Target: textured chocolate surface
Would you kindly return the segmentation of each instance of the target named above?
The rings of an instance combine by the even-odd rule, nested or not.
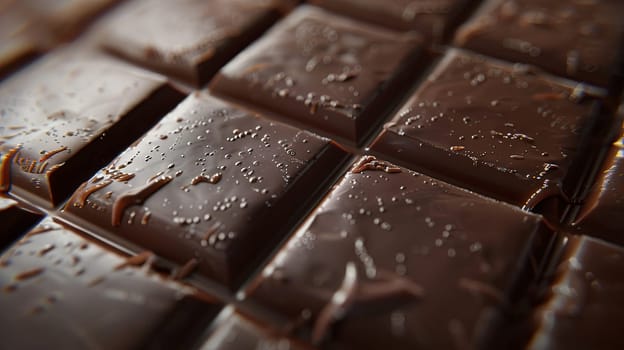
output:
[[[589,1],[579,0],[563,1],[541,0],[492,0],[488,8],[476,16],[459,30],[456,37],[456,43],[481,53],[508,60],[533,64],[541,67],[555,74],[599,85],[606,86],[617,59],[618,49],[624,42],[624,23],[621,18],[624,11],[624,2],[617,0]]]
[[[541,217],[446,184],[368,156],[361,159],[342,180],[248,289],[249,297],[286,315],[294,322],[308,321],[313,342],[324,340],[343,348],[380,348],[405,349],[470,347],[480,345],[491,326],[495,326],[496,313],[513,299],[514,284],[522,279],[525,289],[528,283],[521,275],[529,270],[529,259],[539,260],[539,247],[547,237],[542,234]]]
[[[560,84],[547,77],[526,71],[524,67],[513,66],[457,51],[450,51],[436,69],[395,116],[373,145],[373,149],[406,163],[418,170],[429,172],[460,186],[515,204],[532,207],[546,196],[559,194],[564,180],[576,175],[570,167],[582,145],[582,130],[590,123],[591,99],[584,98],[582,86],[571,87]]]
[[[624,132],[622,135],[613,145],[598,177],[588,197],[585,201],[573,225],[574,228],[572,232],[585,234],[601,238],[608,241],[624,245],[624,220],[620,217],[624,212]]]
[[[84,179],[91,175],[144,132],[181,99],[180,94],[169,86],[165,78],[125,64],[98,54],[70,50],[51,55],[0,85],[0,191],[10,191],[48,206],[55,205],[66,198]]]
[[[392,0],[388,1],[368,0],[311,0],[312,3],[342,14],[381,25],[393,29],[403,31],[413,30],[434,41],[440,41],[445,33],[452,27],[459,12],[466,7],[470,0]]]
[[[229,285],[238,283],[251,262],[276,241],[291,217],[299,214],[324,180],[328,179],[345,156],[344,152],[327,139],[249,114],[201,93],[196,93],[189,97],[139,141],[81,187],[66,206],[66,211],[115,235],[138,244],[182,265],[190,272],[196,267],[207,276]]]
[[[537,327],[529,345],[528,349],[620,349],[624,347],[624,340],[621,335],[624,318],[624,281],[621,276],[624,266],[624,249],[593,238],[585,237],[570,238],[545,304],[534,314]]]
[[[217,328],[210,336],[201,348],[201,350],[216,350],[263,349],[290,350],[310,350],[314,349],[312,346],[292,338],[274,329],[269,326],[258,322],[238,313],[233,313],[221,322]]]
[[[130,2],[114,13],[104,26],[102,36],[102,45],[107,49],[140,64],[180,78],[197,85],[205,84],[219,68],[250,42],[259,36],[279,15],[279,6],[285,6],[286,1],[228,0],[190,0],[176,1],[141,0]]]
[[[162,278],[150,272],[148,255],[126,258],[84,239],[72,232],[47,219],[0,258],[0,316],[2,347],[20,349],[52,348],[59,349],[135,349],[148,344],[162,332],[177,336],[177,345],[187,343],[188,337],[196,336],[206,324],[206,317],[215,316],[220,306],[206,298],[198,299],[192,289]],[[194,319],[189,319],[187,315],[195,315]]]
[[[19,203],[12,199],[0,195],[0,251],[2,251],[11,243],[16,240],[22,235],[39,220],[41,216],[32,212],[19,207]]]
[[[215,93],[233,98],[252,105],[264,108],[292,120],[297,121],[357,143],[366,136],[372,126],[381,121],[391,98],[400,95],[401,82],[417,71],[415,60],[421,41],[412,34],[399,34],[340,17],[311,6],[302,6],[293,12],[264,36],[223,68],[211,84],[211,88]]]

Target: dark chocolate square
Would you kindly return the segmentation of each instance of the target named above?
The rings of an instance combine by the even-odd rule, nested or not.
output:
[[[0,85],[0,192],[8,191],[42,205],[50,207],[60,203],[85,180],[148,129],[171,108],[181,100],[182,95],[171,87],[165,78],[99,54],[69,49],[49,55]]]
[[[177,1],[137,0],[119,8],[103,26],[101,33],[101,46],[140,65],[155,69],[165,74],[177,77],[195,85],[202,85],[208,82],[221,66],[252,41],[262,34],[279,16],[280,8],[286,6],[287,1],[227,0],[181,0]]]
[[[615,68],[619,47],[623,46],[624,34],[624,23],[621,18],[624,11],[624,2],[617,0],[589,1],[514,0],[490,0],[486,7],[476,15],[457,32],[455,41],[459,45],[481,53],[515,62],[529,63],[561,76],[606,87]]]
[[[70,218],[87,227],[96,226],[95,231],[104,235],[131,242],[184,266],[187,274],[197,269],[206,276],[231,287],[242,281],[257,259],[276,243],[314,196],[331,176],[347,154],[332,142],[305,131],[267,120],[233,107],[198,91],[190,96],[141,139],[86,183],[72,196],[65,209]]]
[[[72,231],[47,219],[0,257],[0,319],[3,347],[17,349],[41,349],[45,348],[62,349],[134,349],[146,347],[163,332],[175,337],[175,342],[167,345],[189,346],[221,308],[218,302],[198,293],[194,289],[164,278],[149,270],[150,252],[131,257],[125,257],[105,247],[83,238]],[[167,348],[164,343],[160,343],[161,348]]]
[[[452,49],[444,58],[429,77],[396,114],[373,145],[373,149],[400,161],[417,170],[429,173],[462,187],[515,204],[531,208],[547,197],[561,195],[563,183],[577,176],[571,166],[582,148],[583,130],[591,124],[591,99],[582,85],[571,85],[532,71],[526,66],[514,66]]]
[[[415,60],[420,52],[421,42],[416,34],[400,34],[369,26],[363,23],[341,17],[311,6],[302,6],[293,12],[258,41],[244,51],[222,69],[209,86],[213,92],[251,105],[261,107],[292,121],[298,122],[357,143],[367,136],[372,127],[384,120],[384,112],[391,107],[392,98],[401,97],[401,88],[418,69]]]
[[[534,271],[530,261],[540,263],[543,244],[550,238],[541,225],[542,218],[509,205],[486,198],[370,156],[360,159],[278,253],[246,291],[248,297],[283,314],[295,324],[309,325],[312,341],[318,343],[324,340],[340,348],[438,349],[461,348],[476,348],[485,341],[488,332],[495,328],[497,313],[513,303],[513,294],[524,291]]]

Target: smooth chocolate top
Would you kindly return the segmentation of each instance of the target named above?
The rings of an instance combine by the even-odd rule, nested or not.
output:
[[[624,211],[624,125],[622,135],[613,145],[599,175],[573,224],[574,229],[573,232],[586,234],[591,236],[598,237],[617,244],[624,245],[624,221],[620,217]]]
[[[204,93],[197,92],[189,97],[142,138],[89,181],[83,184],[70,200],[65,209],[73,217],[98,226],[100,231],[128,240],[182,265],[183,276],[197,268],[205,275],[231,286],[239,282],[250,263],[279,237],[280,231],[305,205],[326,178],[330,176],[345,154],[327,139],[252,115],[213,98]]]
[[[240,49],[258,36],[276,19],[279,7],[285,5],[286,1],[228,0],[188,0],[176,1],[140,0],[131,2],[118,9],[104,25],[101,42],[104,47],[134,61],[174,75],[197,85],[205,84],[216,71]]]
[[[372,148],[424,171],[432,173],[460,186],[515,204],[532,207],[544,197],[551,194],[559,194],[563,181],[574,173],[570,167],[581,147],[582,131],[590,122],[591,99],[587,99],[582,85],[570,86],[533,72],[527,66],[513,66],[479,56],[451,50],[435,70],[388,124]]]
[[[125,64],[102,55],[69,49],[49,56],[0,85],[0,191],[21,191],[23,196],[31,196],[49,206],[58,203],[84,179],[85,175],[90,175],[141,134],[179,98],[167,84],[165,78]],[[62,179],[55,173],[63,173]]]
[[[383,120],[383,113],[391,96],[401,95],[396,81],[404,78],[417,70],[412,56],[417,54],[421,42],[415,34],[401,34],[388,31],[338,16],[311,6],[300,6],[258,41],[244,51],[223,68],[211,84],[211,89],[216,93],[267,109],[288,118],[355,142],[360,141],[374,124]]]
[[[617,59],[618,51],[624,38],[624,23],[621,18],[624,11],[624,2],[618,0],[590,1],[579,0],[563,1],[541,0],[494,0],[482,11],[460,29],[456,36],[456,43],[481,53],[508,60],[533,64],[543,68],[555,74],[603,86],[607,85]]]
[[[179,320],[176,308],[182,306],[188,308],[187,312],[205,307],[194,296],[194,290],[165,279],[149,271],[149,254],[126,258],[85,239],[47,219],[7,252],[0,257],[0,316],[2,347],[14,349],[136,349],[151,342],[156,333]],[[218,309],[215,303],[211,308],[213,316]],[[180,342],[187,333],[177,334]]]
[[[246,291],[249,297],[282,313],[296,324],[306,323],[310,328],[312,342],[326,341],[341,348],[390,348],[394,349],[449,348],[472,348],[483,342],[488,330],[495,325],[497,310],[505,307],[512,299],[514,285],[528,269],[529,259],[541,260],[537,244],[546,237],[541,234],[541,217],[455,187],[366,155],[359,160]]]
[[[545,304],[534,314],[537,327],[528,348],[533,349],[624,349],[624,339],[621,335],[624,318],[624,281],[621,274],[624,269],[624,249],[593,238],[581,236],[570,238]]]
[[[314,349],[312,346],[290,337],[276,330],[265,324],[260,323],[239,313],[235,313],[230,315],[224,320],[220,322],[217,328],[210,336],[201,348],[201,350],[238,350],[243,349],[266,350],[310,350]]]
[[[414,30],[431,40],[440,41],[445,33],[454,23],[454,18],[457,14],[471,0],[392,0],[388,1],[370,0],[311,0],[312,3],[345,15],[372,22],[390,28],[403,31]]]

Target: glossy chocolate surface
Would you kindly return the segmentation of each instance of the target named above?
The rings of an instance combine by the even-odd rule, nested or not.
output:
[[[229,0],[188,0],[176,1],[140,0],[131,2],[117,10],[103,26],[102,31],[102,46],[111,51],[137,63],[180,78],[195,85],[202,85],[207,82],[217,70],[250,42],[256,38],[278,18],[280,6],[285,6],[285,1]]]
[[[368,0],[311,0],[310,2],[344,15],[349,16],[397,30],[404,31],[414,30],[428,39],[439,42],[447,31],[452,27],[459,12],[466,7],[470,0],[392,0],[388,1]]]
[[[293,12],[264,36],[223,68],[211,84],[211,88],[215,93],[266,109],[290,119],[357,143],[368,134],[370,128],[383,120],[385,111],[392,97],[400,96],[401,89],[408,77],[417,71],[416,60],[422,42],[413,34],[399,34],[341,17],[311,6],[302,6]]]
[[[624,11],[624,2],[617,0],[591,1],[577,0],[563,1],[541,0],[492,0],[486,10],[479,13],[459,30],[456,36],[456,43],[462,46],[485,54],[515,62],[522,62],[536,65],[558,75],[602,86],[606,86],[616,63],[618,49],[624,39],[624,23],[621,18]]]
[[[449,185],[366,155],[360,159],[272,261],[247,291],[250,298],[284,314],[296,323],[309,325],[313,342],[325,341],[340,348],[375,348],[410,349],[433,348],[468,348],[479,346],[495,323],[498,312],[512,300],[516,281],[524,280],[520,288],[526,288],[527,284],[522,275],[530,272],[529,259],[540,259],[538,246],[548,237],[542,234],[541,217]]]
[[[624,212],[624,131],[622,135],[613,145],[599,175],[573,224],[573,228],[572,232],[585,234],[603,239],[617,244],[624,245],[624,220],[620,217]]]
[[[135,349],[148,344],[161,332],[172,332],[171,325],[176,325],[179,344],[185,344],[184,336],[197,336],[197,326],[206,321],[205,316],[197,317],[192,321],[182,317],[183,313],[192,314],[200,311],[206,315],[215,315],[219,307],[208,299],[197,300],[193,289],[162,278],[149,270],[149,255],[126,258],[84,239],[48,219],[0,257],[0,322],[3,347],[15,349],[53,348],[58,349]],[[186,323],[180,326],[181,319]]]
[[[60,203],[85,179],[106,163],[144,132],[181,99],[180,94],[171,88],[164,77],[130,66],[102,55],[69,49],[49,56],[3,83],[0,88],[0,192],[10,191],[49,207]]]
[[[86,183],[73,195],[65,210],[73,216],[96,225],[99,229],[137,244],[186,267],[188,274],[197,268],[205,275],[231,287],[239,282],[252,261],[278,240],[290,217],[298,215],[324,180],[329,178],[346,154],[331,142],[304,131],[257,117],[197,91],[190,96],[139,141]]]
[[[561,194],[562,183],[575,173],[571,167],[581,147],[583,129],[590,124],[591,100],[586,97],[582,86],[567,86],[539,74],[534,74],[526,67],[514,66],[458,51],[450,51],[429,77],[397,113],[373,145],[373,149],[408,164],[415,169],[427,172],[458,185],[518,205],[531,207],[547,196]]]
[[[0,195],[0,252],[5,250],[5,248],[22,235],[42,217],[37,214],[19,207],[19,203],[12,199]]]
[[[621,276],[624,266],[624,249],[590,237],[573,237],[569,241],[544,305],[534,314],[537,327],[529,345],[528,349],[620,349],[624,347],[624,339],[621,335],[624,318],[624,281]]]
[[[315,349],[311,346],[288,336],[276,330],[265,324],[260,323],[239,313],[234,313],[221,322],[217,328],[203,345],[200,350],[214,350],[265,349],[269,350],[273,349],[278,350],[310,350]]]

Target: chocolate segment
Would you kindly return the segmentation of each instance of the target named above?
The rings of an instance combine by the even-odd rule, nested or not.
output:
[[[18,1],[8,0],[14,4],[9,5],[27,13],[32,22],[32,26],[41,29],[41,32],[47,31],[54,36],[54,41],[62,41],[76,37],[89,22],[99,14],[119,1],[120,0],[20,0]]]
[[[256,38],[278,18],[280,8],[286,5],[287,1],[225,0],[188,0],[178,1],[141,0],[133,1],[122,7],[111,16],[102,29],[102,45],[109,50],[143,66],[149,67],[197,85],[203,85],[230,59],[239,51]]]
[[[326,341],[338,348],[446,349],[453,348],[477,348],[485,342],[489,331],[495,327],[497,314],[514,302],[514,293],[523,293],[534,271],[528,261],[540,262],[543,243],[549,239],[542,227],[540,216],[522,211],[512,206],[483,197],[366,155],[345,176],[247,290],[249,297],[284,314],[296,324],[308,324],[312,342]]]
[[[293,12],[262,38],[243,52],[221,70],[211,84],[211,88],[215,93],[266,109],[294,121],[303,123],[353,142],[360,142],[374,125],[382,121],[392,97],[400,96],[402,87],[417,70],[415,59],[420,52],[421,42],[415,34],[401,34],[370,27],[358,22],[337,16],[312,6],[302,6]]]
[[[487,7],[461,28],[456,35],[456,44],[489,55],[512,61],[534,64],[558,75],[602,86],[607,85],[617,60],[618,48],[622,45],[624,37],[624,26],[621,15],[624,11],[624,3],[620,1],[562,1],[540,0],[491,0]]]
[[[460,186],[518,205],[533,207],[547,196],[560,194],[563,182],[572,182],[576,174],[571,167],[584,139],[582,131],[591,125],[591,101],[582,85],[570,86],[531,71],[525,66],[513,66],[483,57],[452,50],[439,64],[435,70],[388,124],[373,145],[373,149],[400,161],[417,170],[432,174]]]
[[[0,85],[0,191],[9,191],[48,207],[58,204],[82,182],[138,137],[180,100],[181,94],[169,86],[163,77],[152,74],[98,54],[68,50],[51,55]]]
[[[149,270],[149,254],[144,254],[145,259],[127,258],[87,240],[47,219],[0,258],[0,300],[3,347],[26,349],[48,348],[63,349],[134,349],[151,344],[160,332],[176,336],[176,346],[189,343],[189,337],[196,337],[220,309],[217,302],[201,296],[192,289],[162,278]]]
[[[311,0],[310,2],[344,15],[349,16],[397,30],[404,31],[412,30],[424,35],[427,39],[437,42],[441,41],[449,29],[453,27],[460,11],[466,7],[470,0],[392,0],[388,1],[368,0]]]
[[[66,41],[78,35],[83,28],[98,14],[118,1],[116,0],[3,0],[0,4],[0,79],[24,65],[38,55],[52,48],[61,42]]]
[[[575,220],[572,225],[574,229],[572,232],[585,234],[603,239],[617,244],[624,245],[624,221],[620,217],[624,211],[624,126],[622,135],[613,145],[599,175]]]
[[[263,119],[232,107],[198,91],[182,103],[139,141],[81,187],[70,200],[65,210],[71,218],[85,224],[96,224],[98,232],[133,242],[177,263],[189,267],[187,273],[198,270],[205,275],[229,286],[239,283],[255,260],[276,242],[302,211],[343,160],[346,154],[333,143],[307,132]]]
[[[267,325],[258,322],[246,316],[239,313],[235,313],[230,315],[218,325],[217,329],[213,332],[201,348],[201,350],[227,350],[250,349],[276,349],[299,350],[310,350],[314,349],[312,346],[301,341],[291,338]]]
[[[24,14],[12,8],[11,5],[0,4],[0,80],[4,78],[35,57],[38,53],[38,49],[35,40],[22,30],[16,33],[16,28],[28,27],[28,22],[29,18]]]
[[[621,336],[621,325],[624,320],[624,284],[622,280],[622,272],[624,268],[624,249],[590,237],[576,237],[570,238],[545,302],[535,314],[536,329],[528,347],[530,349],[619,349],[624,347],[624,340]]]
[[[12,199],[0,195],[0,222],[1,226],[0,233],[0,251],[2,251],[14,241],[22,235],[40,219],[42,219],[40,215],[24,209],[20,207],[18,202]]]

